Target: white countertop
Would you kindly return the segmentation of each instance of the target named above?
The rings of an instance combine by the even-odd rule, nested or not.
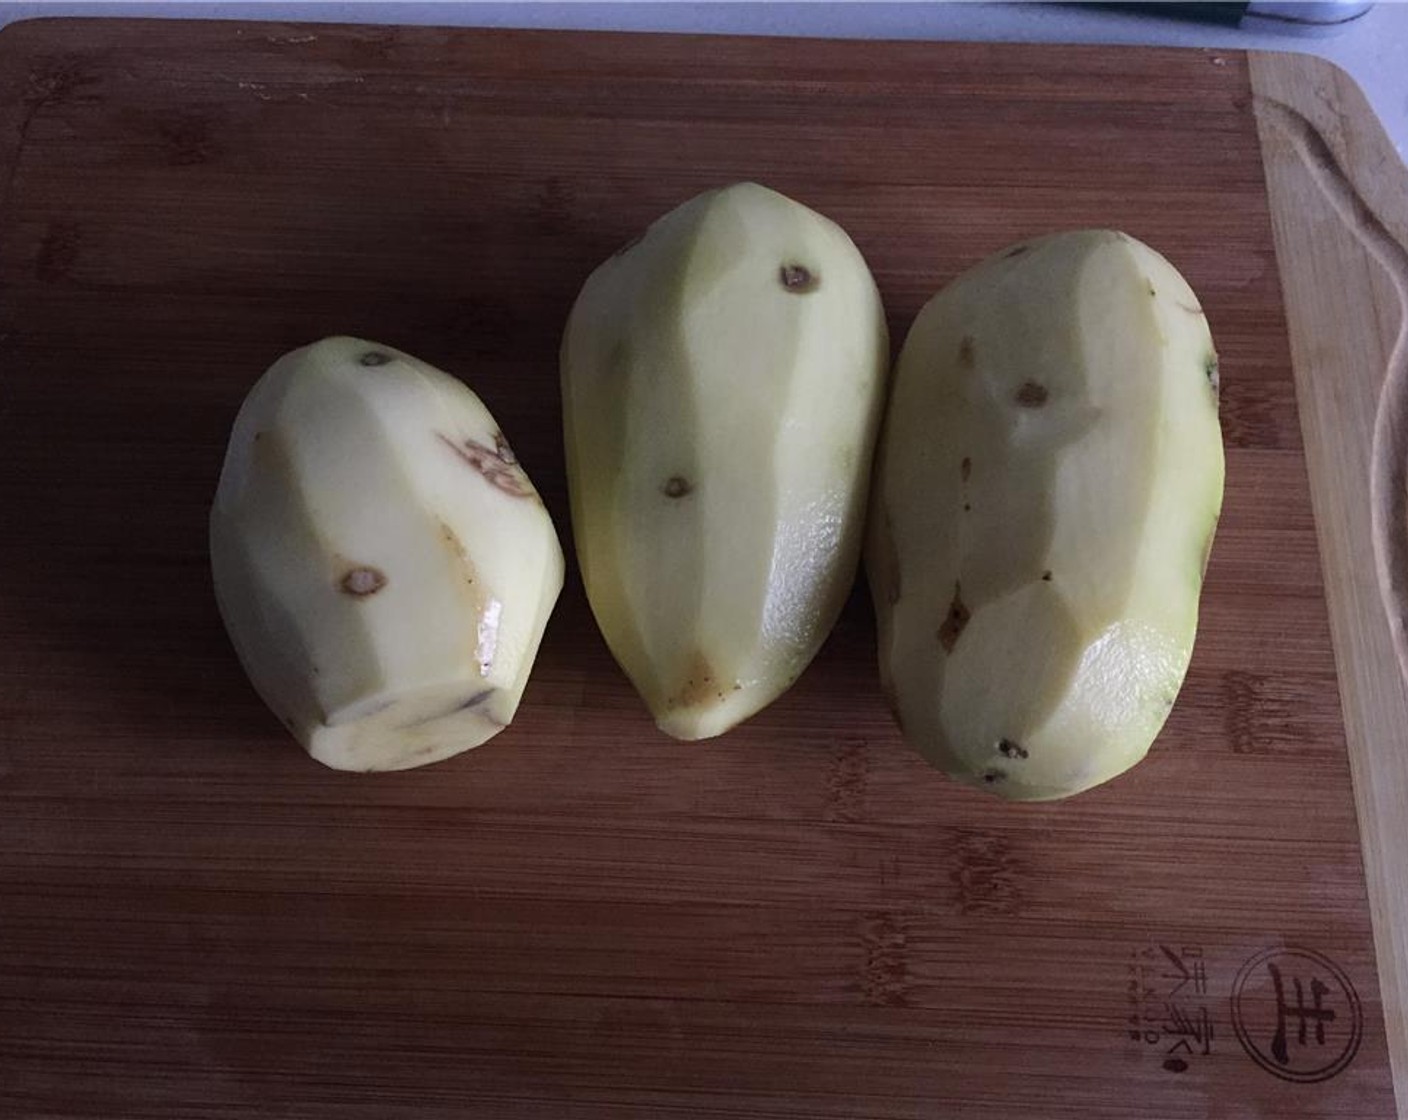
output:
[[[1086,5],[962,3],[476,3],[453,0],[438,2],[281,2],[225,2],[221,0],[0,2],[0,24],[37,16],[84,15],[182,17],[476,26],[675,31],[864,38],[1137,44],[1305,51],[1326,57],[1353,75],[1365,92],[1402,156],[1408,161],[1408,3],[1379,2],[1367,15],[1332,32],[1265,32],[1241,30]]]

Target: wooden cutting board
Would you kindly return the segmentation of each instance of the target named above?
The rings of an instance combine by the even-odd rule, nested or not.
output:
[[[1374,535],[1368,483],[1376,408],[1402,315],[1403,172],[1358,93],[1326,63],[1229,52],[97,21],[21,23],[0,35],[0,1116],[9,1118],[805,1118],[1375,1118],[1395,1115],[1391,1052],[1408,1099],[1404,1006],[1408,713],[1374,563],[1391,575],[1393,524]],[[1229,485],[1188,684],[1150,758],[1127,776],[1064,804],[1009,806],[931,772],[900,742],[878,691],[870,605],[859,590],[818,660],[787,697],[722,740],[685,746],[658,735],[598,636],[572,571],[517,722],[484,748],[427,770],[366,778],[325,771],[296,750],[244,680],[213,609],[205,523],[228,429],[245,390],[279,352],[342,331],[407,349],[466,378],[495,410],[568,539],[555,356],[565,314],[589,270],[652,219],[699,190],[742,178],[766,182],[841,221],[873,264],[897,343],[925,298],[971,263],[1012,241],[1061,227],[1117,226],[1163,250],[1200,292],[1221,351]]]

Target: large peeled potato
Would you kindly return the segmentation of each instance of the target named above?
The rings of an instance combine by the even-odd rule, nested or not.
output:
[[[1201,584],[1222,500],[1224,465],[1218,414],[1217,362],[1204,313],[1184,278],[1157,252],[1119,232],[1085,231],[1058,234],[1009,249],[972,269],[938,294],[919,314],[900,357],[877,468],[866,562],[879,622],[881,675],[905,735],[930,761],[956,777],[1014,799],[1050,799],[1077,793],[1119,774],[1144,757],[1180,690],[1194,640]]]
[[[340,770],[392,770],[433,762],[481,744],[512,720],[564,577],[563,554],[547,512],[481,400],[456,379],[401,352],[353,338],[332,338],[283,356],[253,387],[235,422],[210,521],[212,565],[218,602],[232,641],[256,689],[315,759]]]
[[[600,266],[587,281],[571,313],[561,352],[567,461],[577,550],[590,603],[608,645],[665,732],[686,740],[718,735],[764,707],[796,680],[832,627],[854,579],[889,343],[878,291],[859,251],[838,225],[758,184],[741,184],[699,196],[654,223],[639,241]]]

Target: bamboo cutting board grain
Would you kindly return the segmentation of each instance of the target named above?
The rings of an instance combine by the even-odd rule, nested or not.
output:
[[[1402,213],[1385,213],[1402,168],[1380,159],[1371,191],[1346,172],[1387,147],[1324,64],[1236,53],[113,21],[38,21],[0,35],[0,1117],[136,1118],[875,1118],[1375,1118],[1395,1115],[1390,1045],[1402,1063],[1404,746],[1403,691],[1378,595],[1367,488],[1374,416],[1400,312],[1369,233],[1402,240]],[[570,302],[590,269],[646,223],[700,189],[747,177],[767,183],[841,221],[873,264],[897,342],[927,296],[969,264],[1011,241],[1060,227],[1117,226],[1163,250],[1202,296],[1221,354],[1229,487],[1188,684],[1149,760],[1122,779],[1064,804],[1008,806],[942,779],[901,745],[879,695],[868,601],[858,592],[812,670],[774,707],[718,742],[682,745],[658,735],[600,641],[572,572],[517,722],[484,748],[430,769],[370,778],[330,773],[300,755],[242,678],[210,596],[204,524],[230,422],[251,381],[282,351],[330,333],[357,333],[413,352],[468,379],[497,415],[568,538],[555,349]]]

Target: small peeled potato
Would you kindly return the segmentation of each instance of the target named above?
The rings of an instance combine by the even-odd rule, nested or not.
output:
[[[395,770],[434,762],[480,744],[507,726],[515,714],[565,573],[562,551],[548,514],[484,404],[458,380],[402,352],[354,338],[331,338],[281,357],[251,390],[234,424],[209,524],[215,592],[229,635],[256,690],[314,758],[338,770]]]
[[[1001,252],[958,278],[921,310],[901,353],[878,458],[865,560],[878,617],[881,676],[905,736],[927,759],[955,777],[1011,799],[1062,798],[1111,779],[1144,758],[1174,702],[1190,659],[1197,624],[1200,590],[1223,495],[1224,461],[1218,414],[1217,361],[1204,312],[1187,283],[1159,253],[1123,234],[1105,230],[1054,234]]]

